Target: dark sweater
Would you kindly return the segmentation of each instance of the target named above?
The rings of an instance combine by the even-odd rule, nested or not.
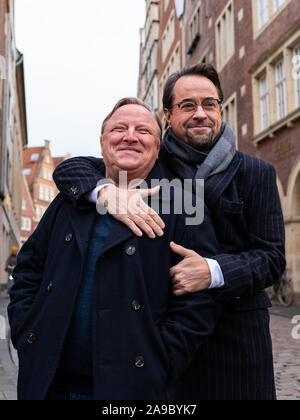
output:
[[[93,291],[94,281],[100,281],[100,279],[94,279],[96,263],[111,229],[111,216],[108,214],[103,216],[98,216],[90,242],[85,271],[79,290],[75,307],[71,322],[65,342],[57,376],[57,381],[64,385],[65,390],[67,387],[69,391],[83,393],[91,395],[93,378],[92,341],[93,303]]]

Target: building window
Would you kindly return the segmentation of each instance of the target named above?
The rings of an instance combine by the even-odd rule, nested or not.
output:
[[[194,15],[190,24],[190,28],[191,40],[193,40],[197,33],[200,33],[200,7],[199,7]]]
[[[300,45],[299,45],[293,49],[293,76],[295,88],[295,105],[297,108],[300,107]]]
[[[258,8],[257,6],[258,14],[258,27],[260,28],[264,26],[268,21],[269,19],[269,0],[257,0],[258,2]]]
[[[235,95],[228,100],[223,106],[222,113],[222,117],[223,121],[229,125],[237,137],[237,118],[236,99],[236,95],[234,94]]]
[[[177,71],[181,68],[180,53],[180,48],[178,47],[175,52],[175,71]]]
[[[147,60],[147,65],[146,72],[147,70],[147,75],[146,80],[147,78],[147,83],[149,83],[151,79],[151,60],[149,57]]]
[[[268,86],[268,82],[266,74],[259,79],[259,86],[260,106],[261,126],[262,131],[266,129],[269,125],[269,97]]]
[[[284,64],[283,60],[280,60],[275,66],[275,81],[276,99],[277,115],[277,119],[279,120],[285,117],[287,113],[286,92],[286,84],[285,75]]]
[[[40,184],[39,191],[39,196],[40,200],[44,200],[44,187],[41,185]]]
[[[190,23],[190,44],[187,53],[189,55],[193,54],[194,51],[196,47],[200,40],[200,7],[199,7],[193,16]]]
[[[274,12],[275,12],[284,4],[286,0],[273,0],[273,4]]]
[[[230,2],[216,24],[217,52],[217,61],[219,70],[227,63],[234,53],[234,17],[233,6],[232,2]]]
[[[37,206],[36,209],[36,220],[39,221],[40,221],[41,217],[41,210],[39,206]]]
[[[21,222],[21,230],[30,232],[31,230],[31,220],[30,218],[22,217]]]
[[[26,210],[26,200],[23,199],[22,202],[22,210]]]
[[[168,54],[175,37],[175,16],[174,11],[173,11],[166,26],[166,28],[163,35],[162,48],[163,57],[163,61],[165,60]]]
[[[9,106],[8,104],[9,108],[9,125],[12,129],[13,126],[14,112],[14,110],[13,100],[11,94],[11,93],[9,93]]]
[[[45,201],[49,202],[50,200],[49,192],[49,188],[47,187],[45,187]]]
[[[25,168],[24,170],[23,168],[23,173],[25,176],[29,176],[31,173],[31,168]]]
[[[39,158],[39,154],[37,153],[33,153],[31,156],[31,161],[37,161]]]
[[[55,196],[54,190],[51,188],[50,189],[50,201],[52,202],[54,200]]]
[[[0,80],[4,80],[6,77],[6,71],[5,60],[5,56],[4,58],[1,54],[0,57]]]
[[[276,18],[278,14],[283,8],[287,6],[289,2],[286,0],[253,0],[253,10],[254,32],[260,32],[264,29]]]

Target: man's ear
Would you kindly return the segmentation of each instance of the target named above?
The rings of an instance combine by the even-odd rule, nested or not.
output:
[[[101,134],[100,139],[100,147],[102,148],[103,141],[103,137]]]
[[[170,111],[169,110],[165,108],[164,111],[165,116],[167,121],[170,127],[171,114],[172,115]]]

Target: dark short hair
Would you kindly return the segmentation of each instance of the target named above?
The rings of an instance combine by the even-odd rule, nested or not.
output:
[[[133,97],[125,97],[127,98],[123,98],[117,102],[111,112],[107,115],[102,124],[101,133],[102,134],[103,134],[105,125],[107,122],[113,115],[118,109],[126,105],[138,105],[143,107],[149,111],[155,119],[157,123],[160,130],[160,135],[159,140],[161,145],[162,131],[163,133],[162,125],[161,121],[157,114],[146,104],[141,100],[137,98]]]
[[[174,88],[176,83],[181,77],[188,76],[200,76],[205,77],[212,81],[216,88],[220,99],[223,101],[224,96],[218,74],[214,67],[210,64],[202,63],[191,67],[187,67],[169,76],[164,88],[163,99],[163,108],[166,109],[171,110],[172,105],[175,94],[174,93]]]

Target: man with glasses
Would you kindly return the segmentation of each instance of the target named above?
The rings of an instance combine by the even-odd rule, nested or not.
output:
[[[219,301],[223,302],[223,315],[212,337],[208,339],[194,358],[189,370],[180,380],[178,386],[178,398],[187,399],[218,400],[271,400],[276,398],[268,308],[271,304],[264,290],[280,278],[285,268],[285,241],[283,217],[276,182],[276,171],[270,164],[236,150],[236,139],[232,129],[221,119],[223,93],[217,72],[211,65],[201,64],[178,72],[170,76],[164,88],[163,105],[168,127],[164,136],[160,159],[175,178],[198,180],[205,179],[205,201],[212,213],[214,228],[222,251],[211,259],[205,259],[191,250],[182,248],[172,248],[185,259],[170,270],[175,295],[180,296],[186,293],[212,288],[216,289]],[[92,190],[102,202],[106,202],[109,211],[126,224],[138,235],[142,234],[141,229],[150,236],[161,235],[162,224],[158,218],[138,211],[139,203],[129,207],[126,215],[117,213],[110,205],[116,193],[121,202],[123,193],[114,186],[105,186],[100,191],[94,190],[98,180],[105,177],[101,172],[101,160],[93,158],[76,158],[65,162],[57,168],[54,177],[59,188],[75,203]]]

